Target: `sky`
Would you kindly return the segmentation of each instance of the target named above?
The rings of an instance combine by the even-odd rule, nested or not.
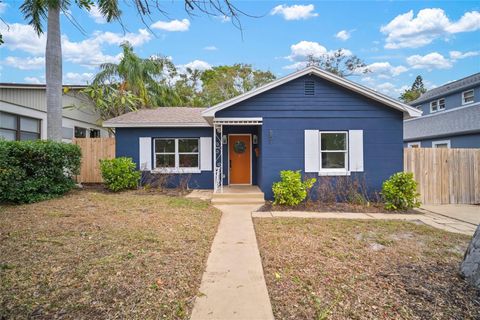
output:
[[[84,84],[90,82],[102,62],[118,62],[121,57],[119,44],[128,39],[140,56],[162,55],[169,57],[181,69],[186,66],[201,69],[223,64],[248,63],[259,69],[268,70],[281,77],[304,67],[307,55],[321,56],[327,55],[337,49],[343,49],[345,53],[359,56],[368,66],[369,73],[350,76],[351,80],[396,98],[411,85],[417,75],[421,74],[428,89],[480,72],[480,1],[251,1],[233,1],[236,7],[249,15],[240,17],[242,32],[228,18],[221,16],[190,15],[184,11],[183,0],[159,1],[167,15],[156,13],[143,24],[134,8],[122,1],[122,18],[125,29],[118,22],[106,23],[94,6],[90,12],[80,10],[73,5],[69,13],[81,26],[81,31],[63,13],[61,18],[63,57],[63,80],[65,84]],[[19,11],[22,0],[3,0],[0,4],[0,30],[5,42],[0,48],[0,82],[45,83],[44,66],[45,35],[38,37]]]

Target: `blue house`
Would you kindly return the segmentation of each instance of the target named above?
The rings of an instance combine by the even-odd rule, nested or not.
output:
[[[364,175],[369,190],[379,190],[383,181],[396,172],[403,171],[403,119],[420,116],[421,111],[363,86],[314,67],[308,67],[241,95],[209,108],[160,108],[129,113],[105,122],[104,126],[115,128],[116,136],[116,156],[132,157],[141,170],[157,174],[170,174],[180,178],[188,174],[190,188],[213,189],[218,193],[227,185],[257,185],[264,193],[266,199],[272,199],[272,184],[277,181],[281,170],[299,170],[311,176],[331,176]]]
[[[423,111],[423,115],[419,118],[404,120],[404,137],[405,147],[440,148],[480,148],[480,72],[467,77],[428,91],[410,104]]]

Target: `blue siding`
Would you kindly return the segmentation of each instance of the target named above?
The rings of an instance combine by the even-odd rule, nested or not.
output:
[[[365,177],[370,191],[378,191],[381,187],[382,182],[395,172],[402,171],[403,167],[403,137],[402,112],[394,110],[381,104],[316,77],[311,77],[315,82],[315,96],[304,96],[304,81],[306,77],[302,77],[254,97],[217,113],[216,117],[263,117],[263,124],[260,136],[261,143],[260,152],[262,157],[259,161],[261,177],[258,182],[267,199],[272,199],[273,195],[271,189],[273,182],[278,181],[280,170],[304,170],[304,130],[308,129],[329,130],[348,130],[359,129],[364,130],[364,155]]]
[[[115,136],[116,140],[116,157],[131,157],[136,164],[138,169],[139,157],[139,137],[166,138],[189,138],[212,137],[213,133],[212,128],[116,128],[116,132]],[[190,174],[189,187],[203,189],[213,189],[213,171],[203,171],[199,173]],[[153,153],[152,155],[152,164],[153,162]]]
[[[439,100],[437,99],[445,98],[445,110],[448,110],[464,106],[462,103],[462,93],[469,90],[473,88],[474,90],[474,103],[480,102],[480,86],[470,88],[466,89],[463,89],[457,92],[451,93],[445,96],[441,96],[424,102],[420,104],[414,104],[415,107],[417,107],[423,111],[423,115],[431,114],[430,109],[430,102],[434,100]],[[433,113],[438,113],[437,111]]]
[[[476,134],[458,135],[454,136],[438,137],[433,139],[429,139],[410,141],[409,142],[416,142],[421,141],[421,148],[428,148],[432,147],[432,142],[437,141],[450,140],[450,148],[480,148],[480,133],[474,133]],[[405,141],[404,147],[408,147],[408,142]]]

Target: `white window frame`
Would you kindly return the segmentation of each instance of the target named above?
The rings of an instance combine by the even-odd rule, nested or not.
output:
[[[475,94],[474,89],[470,89],[470,90],[463,91],[462,94],[462,105],[465,105],[470,104],[475,102]],[[473,100],[469,102],[466,102],[465,99],[465,94],[469,92],[473,92],[472,93]]]
[[[415,142],[409,142],[407,145],[408,148],[413,148],[414,146],[418,146],[416,147],[421,148],[421,142],[419,141]]]
[[[443,144],[447,144],[447,147],[448,149],[452,147],[451,146],[450,140],[440,140],[436,141],[432,141],[432,148],[437,148],[437,145]]]
[[[200,138],[190,137],[183,137],[181,138],[154,138],[153,140],[154,150],[153,148],[154,158],[154,170],[152,171],[163,173],[201,173],[200,166],[200,151],[201,153],[200,146]],[[157,154],[174,154],[175,158],[175,167],[158,167],[156,162]],[[198,158],[198,167],[179,167],[180,159],[180,154],[196,154]],[[184,140],[182,139],[197,140],[198,144],[198,152],[179,152],[179,140]],[[174,140],[175,150],[174,152],[167,152],[165,153],[156,151],[156,140]]]
[[[349,137],[348,131],[319,131],[319,156],[320,160],[319,165],[319,175],[348,175],[350,174],[348,166],[349,166],[349,144],[348,135]],[[321,141],[322,134],[327,134],[331,133],[341,133],[345,134],[345,150],[322,150]],[[345,168],[322,168],[322,152],[345,152]]]
[[[445,98],[439,98],[441,99],[432,100],[430,103],[430,113],[433,113],[445,110],[446,102],[445,103]],[[436,110],[433,110],[433,106],[435,103]],[[443,101],[443,103],[440,103],[440,101]],[[442,108],[440,107],[441,105],[443,106]]]

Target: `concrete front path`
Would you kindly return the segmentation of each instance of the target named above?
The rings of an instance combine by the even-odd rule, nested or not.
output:
[[[206,270],[203,276],[200,288],[200,293],[195,302],[191,318],[192,320],[215,319],[263,319],[274,320],[270,301],[265,281],[254,229],[251,217],[251,212],[258,209],[258,205],[234,205],[222,206],[215,206],[223,212],[217,233],[213,242],[210,254],[208,258]]]
[[[480,224],[480,205],[475,205],[453,204],[447,204],[445,205],[422,205],[421,209],[426,211],[445,216],[447,217],[476,225]]]
[[[420,221],[433,227],[451,232],[469,235],[471,236],[475,231],[476,225],[451,218],[431,212],[424,212],[416,214],[364,213],[325,212],[304,212],[282,211],[276,212],[253,212],[251,217],[268,218],[284,217],[309,218],[322,218],[326,219],[330,218],[345,219],[363,219],[370,220],[374,219],[395,220]]]

